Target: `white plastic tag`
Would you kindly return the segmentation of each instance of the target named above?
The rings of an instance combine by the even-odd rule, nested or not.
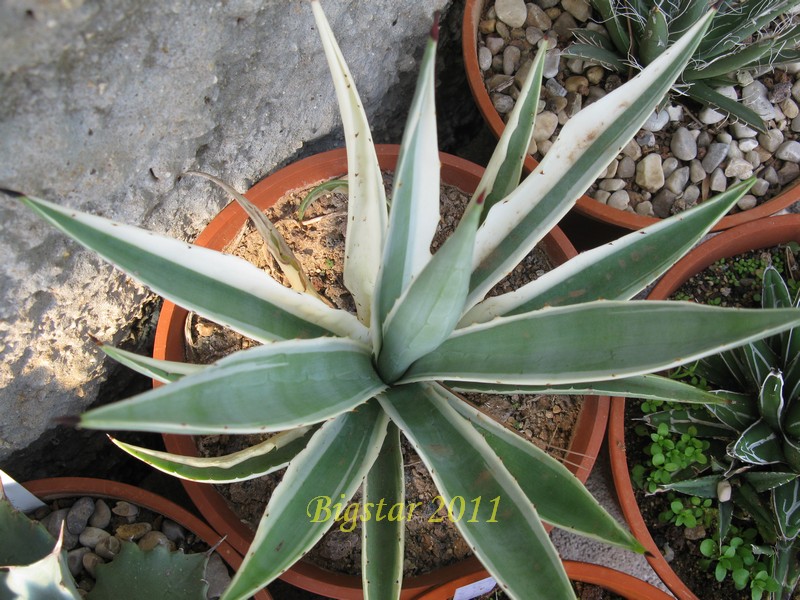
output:
[[[21,485],[2,470],[0,470],[0,479],[5,495],[13,506],[17,509],[23,512],[29,512],[46,505],[35,496],[29,492]]]
[[[459,588],[458,588],[453,596],[453,600],[471,600],[483,594],[489,593],[496,585],[496,580],[490,577]]]

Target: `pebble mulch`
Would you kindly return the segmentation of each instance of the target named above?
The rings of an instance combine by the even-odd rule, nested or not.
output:
[[[800,63],[754,78],[750,73],[739,73],[737,84],[721,89],[722,93],[738,99],[758,113],[770,128],[762,134],[709,108],[697,107],[676,95],[663,109],[655,111],[642,129],[587,192],[591,197],[612,207],[646,216],[664,218],[686,209],[755,174],[757,182],[734,211],[749,209],[772,197],[794,181],[800,173]],[[571,29],[587,27],[602,32],[605,27],[593,21],[590,5],[586,0],[498,0],[488,2],[479,25],[479,64],[494,107],[503,117],[512,110],[520,85],[539,46],[550,39],[542,93],[530,150],[538,161],[547,153],[563,124],[575,113],[624,83],[620,76],[588,62],[560,56],[572,39]]]

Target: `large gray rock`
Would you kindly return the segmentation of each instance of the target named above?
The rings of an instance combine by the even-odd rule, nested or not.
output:
[[[221,3],[143,0],[42,2],[7,0],[0,9],[0,185],[184,239],[191,239],[229,199],[202,180],[178,177],[189,168],[215,173],[242,191],[289,160],[341,143],[338,113],[330,79],[308,1],[233,0]],[[0,211],[0,461],[40,437],[58,415],[77,414],[93,401],[108,369],[88,336],[118,344],[128,333],[150,294],[45,224],[14,201],[3,197]],[[422,3],[415,0],[323,0],[323,6],[346,56],[367,111],[374,123],[403,124],[433,9],[447,9],[449,0]],[[376,139],[399,141],[396,129],[378,128]]]

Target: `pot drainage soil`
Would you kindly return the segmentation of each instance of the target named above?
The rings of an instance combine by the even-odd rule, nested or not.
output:
[[[326,193],[312,203],[302,224],[295,219],[295,210],[308,191],[289,193],[266,212],[294,251],[318,292],[338,308],[355,312],[353,300],[341,281],[344,256],[344,240],[346,221],[346,194]],[[461,560],[471,555],[468,545],[447,518],[436,524],[428,520],[443,515],[439,493],[421,460],[404,440],[403,444],[405,471],[406,501],[423,503],[406,524],[406,559],[403,572],[407,576],[418,575]],[[581,406],[580,397],[470,394],[465,396],[498,421],[515,430],[558,458],[566,455]],[[187,341],[186,358],[188,362],[208,363],[256,343],[190,314],[186,327]],[[361,539],[360,523],[351,531],[342,531],[338,522],[310,552],[305,559],[329,570],[356,575],[360,573],[361,563],[360,553]],[[228,501],[238,516],[255,531],[273,490],[281,480],[278,474],[234,484],[218,486],[218,490]],[[258,233],[248,224],[226,250],[246,259],[281,281],[280,274],[267,256]],[[470,197],[451,186],[443,185],[440,203],[442,218],[431,248],[434,252],[455,227]],[[534,250],[514,271],[490,293],[499,294],[517,288],[553,267],[542,251]],[[265,438],[257,436],[219,436],[198,437],[198,449],[202,455],[217,456],[243,449]],[[352,501],[359,502],[359,491]]]

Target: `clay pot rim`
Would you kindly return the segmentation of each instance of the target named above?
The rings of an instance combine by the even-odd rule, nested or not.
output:
[[[296,162],[268,176],[245,194],[249,200],[260,206],[266,206],[276,201],[288,191],[304,189],[323,180],[347,173],[346,150],[342,148],[318,154]],[[581,440],[580,446],[571,445],[565,464],[584,482],[588,478],[604,438],[610,403],[609,397],[585,397],[572,440]],[[243,554],[247,552],[253,534],[228,507],[224,499],[212,486],[181,480],[183,485],[201,513],[216,530],[225,534],[233,547]],[[311,564],[299,561],[279,578],[293,585],[316,593],[344,599],[362,598],[362,585],[359,577],[330,572]],[[164,300],[157,327],[153,354],[156,359],[183,360],[183,323],[187,311]],[[247,216],[236,203],[231,203],[220,212],[199,235],[195,243],[220,249],[237,234]],[[420,576],[405,578],[402,598],[407,599],[443,582],[465,574],[479,572],[483,567],[475,556]],[[483,168],[471,162],[449,154],[440,153],[442,182],[474,190],[483,174]],[[578,253],[560,229],[556,228],[542,241],[548,253],[555,262],[564,262]],[[168,452],[188,455],[197,454],[191,436],[167,434],[163,436]],[[399,152],[399,145],[376,145],[380,166],[386,170],[395,168]]]
[[[241,555],[215,531],[198,517],[171,501],[155,493],[124,483],[96,478],[80,477],[55,477],[28,481],[22,484],[24,488],[44,501],[77,496],[90,496],[98,498],[124,500],[169,518],[200,537],[211,548],[216,546],[215,550],[232,569],[238,570],[243,560]],[[252,596],[257,600],[269,600],[273,598],[265,588]]]
[[[569,579],[575,581],[599,586],[608,591],[619,595],[629,600],[673,600],[670,595],[652,585],[629,574],[605,566],[584,562],[564,560],[563,564]],[[431,600],[451,598],[459,588],[474,583],[490,576],[487,571],[483,573],[468,575],[449,582],[418,597],[417,600]]]
[[[680,287],[685,280],[701,271],[717,260],[734,256],[748,250],[766,248],[791,241],[800,242],[800,215],[782,215],[744,224],[718,234],[698,246],[679,261],[667,272],[649,294],[648,299],[664,300]],[[634,535],[648,550],[647,560],[668,588],[681,600],[699,600],[696,596],[678,576],[663,557],[649,532],[635,499],[629,472],[625,444],[625,399],[614,397],[612,401],[611,412],[608,427],[608,446],[615,489],[626,521]]]
[[[492,133],[499,139],[505,127],[501,117],[494,108],[485,86],[478,63],[477,30],[485,0],[466,0],[464,15],[462,25],[462,52],[468,84],[479,110]],[[637,230],[662,221],[662,219],[644,216],[612,208],[583,194],[577,201],[575,208],[577,212],[592,219],[630,230]],[[782,210],[800,199],[800,179],[773,198],[751,209],[723,217],[711,231],[720,231],[772,215]],[[525,170],[529,173],[536,169],[539,163],[528,154],[525,161]]]

